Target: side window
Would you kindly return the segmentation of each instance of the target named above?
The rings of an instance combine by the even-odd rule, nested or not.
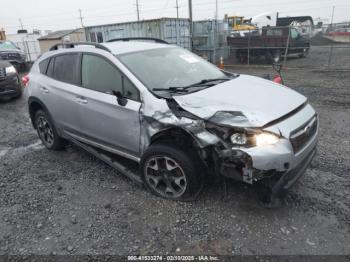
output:
[[[54,66],[54,62],[55,58],[53,56],[50,60],[47,70],[46,75],[53,78]]]
[[[84,53],[82,63],[82,83],[83,87],[93,90],[105,93],[109,93],[113,90],[122,92],[122,75],[114,66],[104,59],[98,56],[86,54]]]
[[[138,89],[125,77],[123,78],[124,90],[124,96],[129,99],[136,101],[139,101],[140,99],[140,97]]]
[[[39,69],[41,74],[46,74],[48,65],[50,60],[50,58],[48,58],[44,60],[39,63]]]
[[[297,30],[293,28],[292,30],[291,28],[291,36],[293,39],[298,37],[299,34]]]
[[[79,54],[72,53],[68,54],[60,55],[55,57],[54,70],[54,78],[60,81],[76,85],[80,84],[79,63],[80,59],[79,58]]]

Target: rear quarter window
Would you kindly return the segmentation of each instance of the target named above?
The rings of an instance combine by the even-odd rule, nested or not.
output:
[[[64,82],[75,85],[79,85],[80,83],[80,57],[78,53],[70,53],[68,54],[60,55],[55,57],[54,59],[53,72],[53,76],[56,80]],[[51,63],[50,62],[48,73],[48,77],[51,70]]]
[[[53,78],[54,74],[53,76],[54,70],[54,59],[56,58],[52,57],[49,62],[47,70],[46,75]]]
[[[39,65],[39,70],[41,74],[46,74],[48,65],[50,60],[50,58],[46,59],[40,62]]]

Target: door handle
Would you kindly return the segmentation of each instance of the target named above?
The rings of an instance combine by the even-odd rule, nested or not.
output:
[[[76,97],[75,101],[80,104],[86,104],[89,102],[83,97],[78,97],[80,96]]]
[[[85,98],[81,98],[80,102],[81,100],[81,104],[87,104],[88,102]]]
[[[49,90],[45,87],[41,87],[40,90],[44,93],[49,93]]]

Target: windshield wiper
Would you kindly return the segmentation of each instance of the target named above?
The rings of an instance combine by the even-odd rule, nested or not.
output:
[[[173,92],[188,92],[188,90],[184,87],[170,87],[166,88],[153,88],[152,91],[166,91],[170,92],[168,91]]]
[[[151,90],[156,91],[162,91],[179,92],[188,92],[187,88],[188,89],[193,87],[206,86],[211,83],[213,82],[220,81],[227,81],[231,79],[229,78],[215,78],[211,79],[204,79],[200,81],[190,85],[181,87],[177,87],[161,88],[155,88]]]
[[[231,79],[229,78],[214,78],[212,79],[204,79],[198,82],[184,87],[185,89],[193,87],[201,86],[206,85],[212,82],[221,81],[227,81]]]

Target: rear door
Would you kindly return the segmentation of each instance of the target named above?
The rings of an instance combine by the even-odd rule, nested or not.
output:
[[[118,150],[134,156],[139,156],[140,128],[140,123],[139,112],[141,105],[139,91],[121,72],[108,58],[96,54],[84,53],[82,59],[82,88],[81,95],[84,102],[80,110],[80,115],[82,130],[86,138],[100,146],[104,146]],[[127,100],[126,106],[118,104],[116,97],[112,92],[119,91]]]
[[[80,100],[81,80],[80,60],[81,54],[79,53],[67,53],[58,55],[51,58],[47,68],[46,75],[41,82],[40,90],[44,104],[46,105],[58,128],[63,129],[72,133],[79,133],[80,128],[79,123],[79,110],[81,102]]]

